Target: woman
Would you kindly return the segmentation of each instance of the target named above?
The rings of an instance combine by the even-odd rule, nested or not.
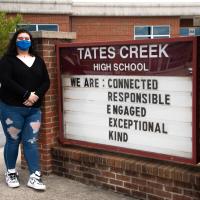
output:
[[[41,190],[45,190],[46,188],[41,179],[40,165],[39,160],[39,152],[37,144],[39,130],[41,122],[41,113],[40,108],[43,97],[49,88],[50,84],[48,73],[44,61],[35,54],[33,47],[33,38],[29,32],[21,29],[14,34],[11,40],[6,53],[1,60],[0,67],[1,96],[0,107],[0,116],[2,125],[6,138],[6,143],[4,147],[4,159],[7,170],[6,175],[6,182],[8,186],[14,188],[20,186],[18,175],[15,167],[18,154],[19,145],[22,141],[24,151],[24,155],[27,162],[30,175],[27,185],[35,189]]]

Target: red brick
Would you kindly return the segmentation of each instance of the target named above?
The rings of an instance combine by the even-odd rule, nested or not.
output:
[[[192,185],[189,183],[187,183],[176,181],[174,183],[175,186],[185,188],[192,189]]]
[[[139,186],[139,191],[146,193],[150,193],[153,194],[154,190],[152,187],[144,186]]]
[[[146,185],[147,181],[144,179],[136,178],[132,178],[132,183],[134,183],[140,185]]]
[[[145,24],[145,26],[147,22],[147,18],[141,17],[103,17],[105,18],[99,17],[82,17],[84,16],[78,17],[77,16],[71,18],[72,22],[72,31],[78,32],[77,33],[77,39],[76,41],[86,42],[97,41],[125,40],[129,40],[133,38],[133,32],[132,34],[133,26],[136,24]],[[178,17],[149,17],[148,20],[152,25],[163,24],[170,24],[172,28],[172,36],[175,36],[179,34],[179,23],[178,25],[176,24],[180,21]],[[100,30],[104,30],[103,32]]]
[[[41,165],[48,166],[52,166],[52,161],[50,160],[41,160]]]
[[[192,200],[192,198],[183,196],[184,195],[178,195],[174,194],[173,196],[173,200]]]
[[[77,166],[71,163],[65,162],[64,164],[65,168],[72,170],[76,170],[77,168]]]
[[[160,197],[171,198],[172,194],[169,192],[164,191],[156,189],[154,189],[154,194]]]
[[[87,177],[84,179],[87,179],[86,183],[89,184],[101,185],[103,187],[104,182],[106,183],[105,187],[108,188],[112,185],[112,189],[116,191],[117,191],[117,186],[119,189],[124,188],[125,188],[124,192],[126,192],[130,190],[132,196],[137,194],[138,195],[142,193],[152,199],[159,200],[164,198],[170,200],[174,193],[175,193],[179,196],[174,196],[177,198],[183,197],[182,196],[183,189],[180,184],[179,182],[178,185],[180,186],[173,186],[173,181],[168,179],[156,177],[157,182],[150,179],[145,180],[143,176],[141,177],[130,177],[132,182],[133,180],[138,183],[129,183],[120,179],[122,179],[129,176],[124,176],[125,172],[124,171],[122,176],[122,174],[116,174],[116,178],[122,178],[116,180],[112,177],[110,182],[108,177],[99,176],[91,177],[91,181]],[[94,153],[89,153],[78,150],[70,150],[64,149],[63,152],[57,150],[54,155],[59,156],[63,155],[63,157],[70,157],[79,161],[81,166],[77,165],[77,170],[78,172],[81,168],[85,170],[82,171],[93,175],[97,172],[92,173],[92,169],[93,170],[99,169],[97,171],[102,172],[102,169],[82,166],[83,162],[80,162],[82,160],[84,160],[84,163],[88,162],[88,163],[93,162],[97,160],[98,161],[106,164],[106,159],[102,159],[102,154],[98,159],[98,154]],[[184,196],[190,195],[194,195],[195,191],[191,193],[190,190],[184,187],[185,189],[185,194]],[[116,173],[114,173],[109,171],[109,168],[106,167],[107,170],[103,170],[104,173],[108,175],[112,174],[111,176]],[[146,200],[144,196],[143,196],[139,198],[141,199],[145,199]],[[196,196],[192,198],[194,198],[198,199],[198,196]],[[61,157],[61,160],[65,159]],[[197,191],[196,195],[199,193]],[[98,168],[98,164],[96,165]],[[105,157],[107,158],[106,154]],[[115,159],[114,156],[113,159]],[[54,169],[57,170],[59,169]],[[115,182],[118,181],[120,182]],[[120,184],[119,186],[117,185]],[[144,184],[146,185],[141,185]]]
[[[112,179],[110,179],[110,183],[115,185],[122,186],[123,186],[123,182],[118,180]]]
[[[200,185],[193,185],[193,188],[198,191],[200,191]]]
[[[171,180],[163,178],[157,177],[157,182],[163,184],[164,184],[168,186],[172,186],[173,184],[173,180]]]
[[[131,161],[132,160],[127,160],[125,163],[125,171],[136,171],[136,163]]]
[[[45,154],[41,155],[41,159],[48,160],[48,161],[52,159],[52,156],[48,154],[49,155],[43,155]]]
[[[132,190],[131,195],[132,196],[141,200],[146,200],[147,195],[145,193],[137,191]]]
[[[132,171],[130,170],[126,170],[125,173],[125,175],[130,176],[138,177],[139,176],[138,172]]]
[[[115,173],[106,171],[102,171],[101,174],[101,175],[106,177],[115,179],[115,175],[117,175]]]
[[[82,162],[82,165],[90,168],[95,168],[95,163],[87,162]]]
[[[123,169],[121,168],[115,168],[111,167],[111,172],[118,173],[123,173]]]
[[[136,184],[131,183],[127,182],[124,182],[124,187],[127,188],[135,190],[138,190],[138,185]]]
[[[200,176],[196,176],[195,179],[195,184],[199,186],[200,186]]]
[[[158,172],[158,176],[163,178],[167,178],[167,179],[171,178],[171,174],[169,168],[167,167],[163,167],[163,166],[159,168]]]
[[[165,191],[179,194],[182,194],[183,190],[182,188],[178,187],[169,186],[165,186]]]
[[[148,196],[148,200],[165,200],[165,198],[160,197],[149,194],[146,196]]]
[[[190,197],[194,197],[195,199],[195,197],[200,199],[200,191],[186,190],[185,189],[183,194],[186,196]]]
[[[129,195],[131,194],[131,190],[126,188],[120,187],[117,186],[116,189],[117,192]]]
[[[108,183],[108,178],[103,177],[99,176],[96,176],[96,180],[102,182]]]
[[[163,184],[155,183],[156,182],[147,181],[147,186],[148,186],[158,189],[162,190],[163,188]]]
[[[62,172],[63,173],[69,173],[69,170],[64,167],[58,167],[58,171]]]
[[[62,161],[54,160],[53,161],[53,165],[56,166],[63,166],[63,162]]]
[[[87,173],[83,173],[83,177],[90,179],[94,179],[95,176],[93,174]]]
[[[41,24],[39,23],[46,24],[50,23],[53,24],[58,24],[59,26],[59,30],[62,31],[69,31],[70,28],[69,23],[70,25],[70,20],[68,15],[64,15],[60,14],[56,15],[48,14],[49,15],[39,14],[30,15],[28,14],[23,14],[22,17],[23,15],[23,20],[28,22],[31,23],[37,24],[37,23]]]
[[[131,180],[132,179],[128,176],[121,175],[117,174],[116,177],[117,180],[125,181],[126,182],[130,182]]]
[[[173,177],[172,177],[175,181],[182,182],[183,180],[183,174],[184,174],[183,170],[177,170],[173,172]]]
[[[116,187],[116,186],[110,184],[104,183],[100,186],[102,186],[102,188],[107,189],[111,190],[110,189],[114,191],[115,191]]]
[[[140,175],[141,177],[142,178],[146,180],[156,181],[156,177],[152,175],[146,174],[142,174]]]
[[[158,176],[159,168],[156,166],[154,166],[153,169],[153,174],[151,174],[157,177]]]

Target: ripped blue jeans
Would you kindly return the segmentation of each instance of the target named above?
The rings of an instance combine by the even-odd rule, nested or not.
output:
[[[27,162],[30,173],[31,174],[36,171],[40,171],[40,161],[38,145],[37,146],[38,135],[41,123],[41,113],[40,108],[10,106],[0,101],[0,117],[2,125],[6,138],[6,143],[4,147],[4,156],[5,164],[7,169],[13,169],[16,167],[16,163],[18,155],[19,146],[22,141],[22,145],[23,143],[24,156]]]

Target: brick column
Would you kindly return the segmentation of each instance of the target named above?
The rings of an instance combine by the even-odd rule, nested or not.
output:
[[[49,73],[51,83],[50,88],[45,96],[44,101],[42,107],[42,124],[40,132],[39,143],[40,152],[41,156],[41,167],[43,174],[48,174],[52,172],[52,163],[51,150],[53,146],[57,143],[58,131],[59,124],[58,119],[58,88],[56,58],[56,51],[55,47],[56,43],[65,42],[75,39],[76,36],[75,33],[63,32],[49,32],[44,31],[40,32],[33,32],[33,36],[35,39],[37,53],[44,59]],[[22,168],[26,168],[26,163],[22,154]]]

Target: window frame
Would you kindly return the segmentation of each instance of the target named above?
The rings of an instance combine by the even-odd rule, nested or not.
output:
[[[144,39],[148,39],[163,38],[170,38],[171,36],[170,34],[171,30],[171,26],[169,25],[135,25],[134,28],[134,40]],[[153,32],[155,27],[168,27],[169,29],[169,34],[157,35],[156,36]],[[138,27],[146,27],[150,28],[150,35],[136,35],[136,28]]]
[[[49,26],[47,25],[53,25],[57,27],[57,31],[55,32],[59,32],[60,30],[59,29],[59,25],[58,24],[17,24],[17,26],[27,26],[32,25],[36,27],[36,30],[32,31],[33,32],[41,31],[40,29],[39,31],[39,26],[41,25],[45,26],[45,25]],[[51,31],[50,29],[49,31]],[[45,31],[45,30],[44,29],[44,31]]]
[[[179,31],[179,35],[182,37],[193,36],[200,36],[200,34],[196,34],[196,29],[200,29],[200,27],[199,26],[195,26],[193,27],[180,27]],[[182,33],[181,35],[181,29],[187,29],[188,34],[183,35]],[[194,32],[194,34],[189,34],[190,32],[189,28],[190,29],[194,29],[195,34]]]

